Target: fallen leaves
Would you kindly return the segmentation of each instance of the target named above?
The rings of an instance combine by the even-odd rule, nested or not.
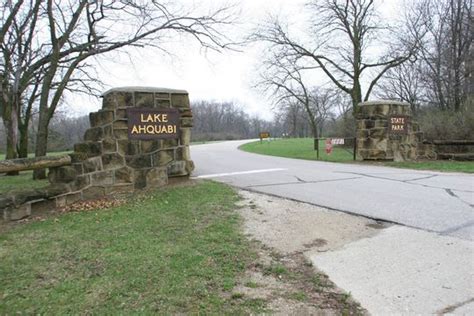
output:
[[[83,201],[76,202],[72,204],[66,206],[59,209],[60,212],[80,212],[87,211],[102,210],[123,205],[126,200],[105,198]]]

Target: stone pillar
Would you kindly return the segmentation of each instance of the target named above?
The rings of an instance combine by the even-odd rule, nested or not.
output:
[[[160,88],[136,87],[125,87],[111,89],[103,94],[103,104],[102,109],[94,113],[90,113],[90,120],[91,128],[86,131],[83,143],[75,144],[71,167],[51,168],[49,178],[52,183],[62,182],[68,184],[74,194],[81,199],[87,199],[101,196],[116,192],[131,191],[138,189],[159,187],[167,184],[169,177],[189,176],[194,168],[189,149],[193,120],[187,91],[181,90],[175,90]],[[157,134],[143,138],[132,137],[128,117],[133,111],[158,113],[158,109],[162,113],[173,113],[177,117],[176,132],[164,138]],[[74,173],[74,179],[62,177],[65,168],[71,169],[68,174]],[[141,113],[136,116],[141,117]]]
[[[412,120],[412,114],[409,104],[395,101],[373,101],[360,103],[357,110],[357,155],[364,160],[378,160],[401,161],[417,159],[419,151],[424,153],[425,149],[422,143],[423,135],[419,130],[418,124]]]

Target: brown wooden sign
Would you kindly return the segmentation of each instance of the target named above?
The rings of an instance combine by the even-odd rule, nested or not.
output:
[[[131,108],[127,109],[128,123],[128,131],[129,139],[140,140],[168,139],[179,138],[179,129],[180,117],[178,109],[160,109],[138,108]]]
[[[268,132],[260,132],[259,135],[260,139],[270,138],[270,133]]]
[[[399,115],[394,115],[389,117],[389,122],[388,126],[389,130],[389,133],[394,134],[408,134],[408,118],[407,116]]]

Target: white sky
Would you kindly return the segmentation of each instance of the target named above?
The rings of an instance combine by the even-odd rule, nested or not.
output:
[[[102,61],[97,70],[99,77],[108,87],[131,86],[148,86],[184,89],[188,91],[192,102],[198,100],[207,99],[223,101],[234,101],[242,106],[245,111],[251,115],[255,114],[266,119],[272,119],[271,106],[272,102],[252,86],[258,79],[258,73],[256,69],[259,64],[258,58],[259,54],[258,47],[244,47],[241,52],[210,53],[206,55],[200,52],[199,45],[186,43],[172,50],[176,57],[165,56],[152,49],[141,49],[133,50],[128,58],[111,55],[112,61]],[[301,7],[307,0],[239,0],[241,14],[239,18],[240,24],[235,32],[244,34],[271,13],[282,14],[296,20],[301,19],[304,11]],[[82,115],[101,109],[101,99],[86,97],[76,97],[70,99],[67,111],[71,116]],[[384,18],[390,18],[397,12],[395,8],[401,0],[375,0],[382,12]],[[214,6],[229,1],[211,0],[201,0],[205,3],[209,3]],[[326,78],[317,78],[322,80]]]

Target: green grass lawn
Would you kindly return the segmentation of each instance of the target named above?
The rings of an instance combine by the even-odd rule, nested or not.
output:
[[[474,173],[474,162],[466,161],[456,161],[440,160],[435,161],[430,161],[408,162],[387,162],[383,165],[394,167],[401,168],[415,169],[424,170],[432,170],[450,172],[457,172]]]
[[[23,171],[17,176],[5,176],[4,174],[0,174],[0,194],[11,190],[20,189],[35,189],[47,186],[49,184],[48,180],[32,180],[32,171]],[[63,151],[65,152],[54,152],[48,153],[48,156],[52,156],[63,155],[71,152]],[[5,155],[0,153],[0,161],[5,159]],[[28,156],[32,157],[35,155],[31,154]]]
[[[260,142],[260,141],[248,143],[241,146],[239,148],[244,151],[267,155],[301,159],[312,160],[316,160],[316,152],[314,149],[314,140],[310,138],[294,138],[290,139],[279,139]],[[338,146],[333,147],[333,152],[329,155],[326,154],[324,141],[320,141],[319,145],[320,151],[320,160],[338,162],[346,162],[353,161],[353,153]]]
[[[171,188],[141,194],[121,206],[106,210],[69,213],[57,217],[15,226],[0,234],[0,314],[128,314],[132,313],[149,314],[200,314],[218,314],[222,312],[233,314],[261,312],[262,305],[255,306],[252,301],[231,299],[230,291],[251,260],[256,256],[239,229],[241,218],[233,211],[238,197],[232,189],[222,184],[205,182],[196,185]]]
[[[239,147],[242,150],[254,153],[291,158],[312,160],[316,160],[316,151],[314,150],[313,139],[307,138],[295,138],[293,139],[279,139],[260,143],[260,141],[245,144]],[[474,173],[474,162],[460,161],[427,161],[405,162],[363,162],[369,164],[382,165],[401,168],[442,171],[451,172],[459,172]],[[352,158],[352,154],[338,146],[334,147],[332,155],[327,155],[324,150],[324,142],[320,141],[320,160],[336,162],[354,162]]]
[[[22,189],[36,189],[41,188],[46,186],[50,183],[47,179],[43,180],[32,180],[32,171],[19,172],[21,173],[17,176],[6,176],[0,173],[0,194],[13,190]]]

